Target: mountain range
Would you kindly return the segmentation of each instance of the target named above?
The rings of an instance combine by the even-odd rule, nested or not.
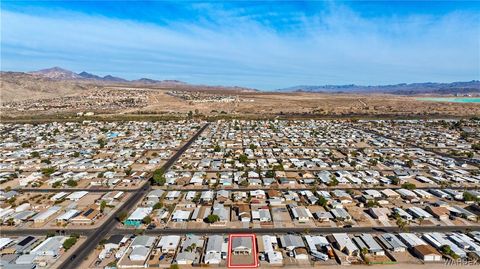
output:
[[[28,73],[32,75],[39,76],[55,80],[87,80],[94,81],[113,82],[128,83],[151,84],[184,84],[186,83],[176,80],[156,80],[147,78],[143,78],[135,80],[128,80],[123,78],[117,77],[111,75],[101,76],[96,75],[85,71],[78,73],[58,67],[49,68],[30,72]]]
[[[14,101],[36,100],[78,95],[88,90],[97,88],[97,86],[113,86],[144,87],[162,89],[196,91],[215,91],[222,92],[226,91],[237,92],[253,92],[257,90],[241,87],[214,86],[190,84],[176,80],[157,80],[146,78],[142,78],[135,80],[128,80],[110,75],[103,76],[99,76],[85,71],[78,73],[58,67],[54,67],[36,71],[26,72],[0,71],[0,83],[1,87],[0,96],[0,103]]]
[[[473,80],[466,82],[438,83],[429,82],[421,83],[413,83],[409,84],[405,83],[389,85],[384,85],[368,86],[351,84],[347,85],[301,85],[276,90],[282,92],[302,92],[335,93],[386,93],[403,95],[422,94],[453,94],[457,93],[461,94],[472,93],[480,93],[480,80]]]
[[[429,94],[468,94],[472,93],[476,94],[480,93],[480,80],[473,80],[465,82],[439,83],[432,82],[418,83],[404,83],[388,85],[381,85],[369,86],[352,84],[342,85],[302,85],[274,90],[276,92],[285,92],[283,93],[296,92],[329,93],[382,93],[402,95]],[[93,82],[129,84],[130,85],[145,85],[175,87],[183,87],[195,89],[203,88],[254,91],[257,90],[240,87],[231,87],[195,85],[176,80],[158,80],[147,78],[142,78],[135,80],[129,80],[111,75],[101,76],[90,73],[85,71],[78,73],[58,67],[50,68],[30,72],[22,74],[31,75],[38,78],[47,79],[54,81]],[[13,72],[1,72],[3,73],[20,74]]]

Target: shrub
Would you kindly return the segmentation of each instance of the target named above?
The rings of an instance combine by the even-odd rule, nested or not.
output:
[[[243,163],[247,163],[248,162],[248,158],[247,155],[243,154],[242,153],[239,157],[239,162]]]
[[[125,221],[127,218],[128,217],[127,212],[123,211],[121,213],[120,211],[117,215],[117,219],[121,222]]]
[[[416,185],[412,183],[406,182],[402,184],[401,187],[405,189],[411,190],[416,189]]]
[[[218,215],[217,215],[211,214],[213,215],[209,215],[205,220],[205,222],[210,223],[214,223],[219,221],[220,219]]]
[[[55,168],[53,167],[47,167],[49,168],[45,168],[41,169],[42,174],[46,176],[49,176],[55,172]]]
[[[77,241],[78,237],[74,236],[70,236],[69,238],[65,240],[63,244],[63,249],[64,247],[65,251],[68,251]]]
[[[162,186],[166,183],[166,180],[164,176],[164,170],[162,169],[156,169],[153,174],[153,180],[155,184]]]
[[[74,180],[70,179],[65,183],[70,187],[75,187],[79,184]]]
[[[147,225],[151,223],[152,221],[151,217],[149,216],[145,216],[142,221],[143,223]]]

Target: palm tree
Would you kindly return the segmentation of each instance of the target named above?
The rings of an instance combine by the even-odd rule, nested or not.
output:
[[[403,231],[405,232],[408,231],[408,223],[401,218],[399,217],[396,222],[397,226]]]
[[[422,224],[424,220],[424,217],[423,216],[418,218],[419,224],[419,225],[423,225]]]

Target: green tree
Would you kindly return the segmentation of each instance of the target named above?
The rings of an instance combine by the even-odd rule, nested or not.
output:
[[[425,218],[422,216],[418,218],[419,225],[422,225],[423,221],[424,223]]]
[[[466,201],[479,201],[480,199],[479,199],[474,195],[471,193],[467,191],[466,190],[463,194],[463,199]]]
[[[408,182],[406,182],[402,184],[401,187],[405,189],[412,190],[416,189],[416,185],[412,183]]]
[[[56,171],[54,167],[49,167],[41,169],[42,174],[46,176],[50,176],[52,174]]]
[[[105,207],[106,209],[107,204],[106,201],[102,200],[100,204],[100,212],[102,212],[103,214]]]
[[[275,171],[284,171],[284,168],[282,163],[279,164],[272,167],[274,168],[271,168]]]
[[[340,183],[339,182],[336,177],[337,176],[331,175],[330,178],[330,183],[329,181],[328,186],[336,186]]]
[[[104,148],[106,144],[106,141],[102,138],[101,138],[97,140],[98,145],[99,143],[100,148]]]
[[[78,185],[76,181],[72,179],[70,179],[66,182],[66,186],[67,185],[70,187],[76,187]]]
[[[205,220],[205,222],[210,223],[214,223],[219,221],[220,219],[218,215],[212,214],[208,216]]]
[[[408,229],[407,224],[408,226],[408,223],[400,217],[396,218],[396,224],[402,231],[406,232]]]
[[[125,221],[127,218],[128,217],[127,212],[123,211],[119,212],[117,215],[117,219],[121,222]]]
[[[392,184],[394,185],[398,185],[400,183],[400,179],[396,176],[387,176],[388,179],[390,179]]]
[[[247,163],[248,161],[248,156],[244,154],[241,154],[239,157],[239,162],[243,163]]]
[[[319,205],[323,207],[325,207],[327,205],[328,201],[325,197],[321,196],[320,196],[317,202],[317,205]]]
[[[450,246],[448,245],[442,245],[440,249],[442,253],[451,257],[454,259],[456,259],[460,258],[459,255],[458,255],[453,251],[452,250]]]
[[[65,251],[68,251],[72,246],[76,244],[78,237],[79,236],[70,236],[69,238],[65,240],[63,244],[63,249],[64,247]]]
[[[153,178],[154,183],[158,185],[163,186],[166,182],[166,180],[164,176],[164,170],[162,169],[158,169],[154,171]]]
[[[275,172],[272,170],[268,170],[265,175],[266,177],[270,178],[275,177]]]
[[[142,221],[144,224],[149,225],[152,221],[151,217],[149,216],[145,216]]]
[[[164,205],[160,202],[157,202],[153,207],[154,210],[157,210],[162,208],[163,206]]]
[[[374,200],[368,200],[366,204],[366,207],[369,208],[375,207],[378,206],[378,202]]]
[[[23,142],[25,143],[22,143],[21,147],[22,145],[22,148],[28,148],[32,147],[32,144],[27,142]]]

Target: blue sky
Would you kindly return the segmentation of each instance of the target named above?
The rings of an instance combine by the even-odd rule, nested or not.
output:
[[[241,86],[263,89],[274,89],[297,85],[356,84],[369,85],[434,81],[439,82],[465,81],[480,78],[480,3],[475,1],[381,1],[249,2],[245,1],[227,2],[109,1],[51,1],[1,1],[1,71],[28,71],[57,66],[78,72],[85,71],[101,75],[111,74],[129,79],[145,77],[157,79],[176,79],[197,84]]]

